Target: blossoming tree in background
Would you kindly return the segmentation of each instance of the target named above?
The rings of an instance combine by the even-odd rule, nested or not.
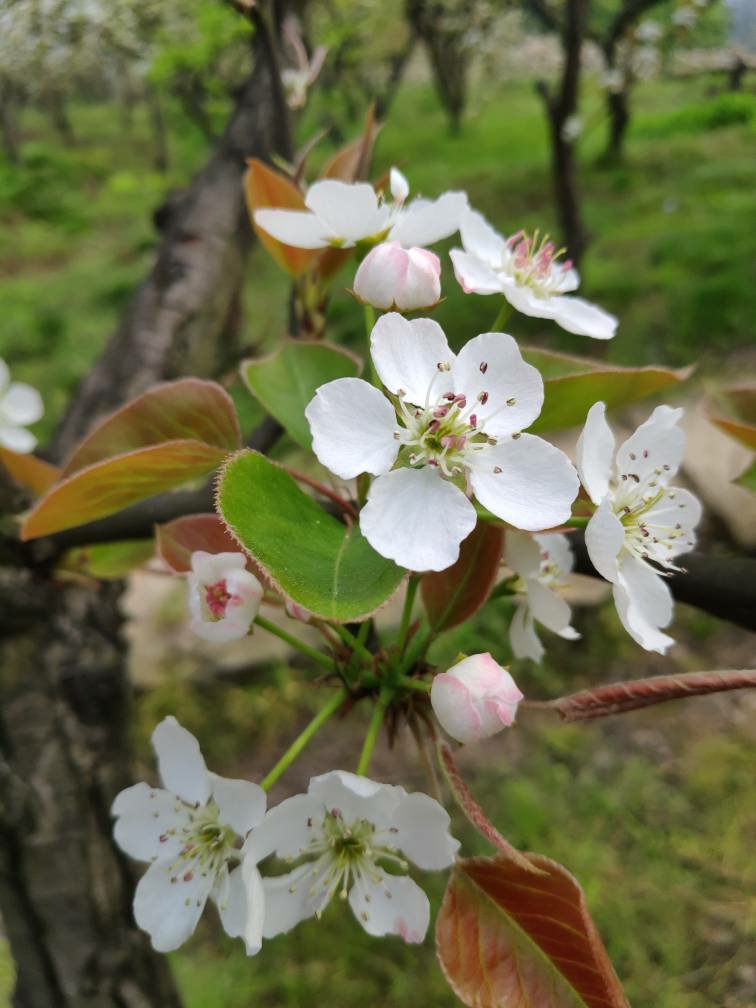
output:
[[[375,185],[364,180],[376,130],[370,117],[363,136],[336,155],[308,187],[256,160],[250,163],[245,185],[254,226],[276,262],[291,276],[297,338],[283,338],[271,357],[242,362],[241,376],[266,413],[280,446],[276,462],[245,443],[234,405],[221,385],[193,377],[157,385],[96,425],[57,471],[34,458],[24,427],[39,417],[40,405],[30,390],[4,382],[0,408],[0,457],[11,474],[38,497],[19,522],[22,541],[62,536],[82,570],[93,542],[103,551],[131,548],[135,566],[148,558],[187,582],[187,621],[197,635],[215,643],[268,632],[301,652],[319,673],[320,710],[259,783],[221,778],[207,769],[197,741],[170,716],[152,734],[163,787],[137,783],[113,796],[114,840],[129,856],[149,864],[134,893],[134,917],[157,951],[173,950],[190,938],[208,902],[215,904],[225,932],[264,959],[266,941],[342,900],[367,934],[421,943],[430,927],[430,905],[417,870],[451,873],[435,927],[439,961],[451,987],[466,1005],[627,1005],[579,887],[566,869],[540,855],[516,851],[491,823],[457,768],[454,750],[516,726],[516,715],[534,703],[506,669],[511,654],[539,661],[549,643],[534,627],[577,640],[564,590],[573,569],[572,541],[584,541],[596,573],[611,583],[619,619],[639,647],[663,653],[672,642],[673,599],[664,579],[693,547],[701,506],[691,492],[671,485],[684,455],[679,410],[663,404],[617,449],[604,410],[672,388],[681,375],[661,368],[625,369],[521,346],[514,311],[550,320],[574,333],[605,340],[614,336],[617,319],[573,294],[579,276],[547,237],[499,236],[457,191],[410,200],[407,180],[395,169]],[[545,703],[569,721],[597,717],[680,696],[755,685],[756,672],[679,675],[610,685]],[[349,765],[312,778],[306,791],[267,808],[267,794],[323,727],[359,707],[371,713],[364,741]],[[500,653],[463,655],[451,668],[434,668],[428,653],[435,640],[503,595],[511,600],[510,623],[502,627]],[[442,774],[429,773],[428,794],[375,782],[368,776],[377,739],[386,723],[409,733]],[[428,316],[453,273],[470,297],[486,295],[493,304],[491,331],[446,333]],[[348,285],[365,308],[359,355],[329,342],[328,298],[335,284]],[[465,858],[446,806],[460,809],[495,850],[489,858]],[[190,506],[177,487],[210,477],[213,491],[204,510]],[[157,528],[134,538],[134,513],[161,495]],[[459,232],[461,245],[445,268],[427,246]],[[583,424],[580,439],[559,449],[544,436]],[[385,628],[374,616],[393,599],[399,606],[398,626]],[[293,451],[309,453],[306,473],[291,466]],[[318,647],[300,637],[304,622],[320,637]]]

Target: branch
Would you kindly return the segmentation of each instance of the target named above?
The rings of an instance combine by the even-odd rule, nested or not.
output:
[[[640,19],[647,11],[663,2],[663,0],[626,0],[612,20],[601,43],[601,47],[609,62],[616,46],[626,31]]]
[[[563,720],[569,722],[589,720],[614,714],[623,713],[676,699],[746,688],[756,688],[756,669],[688,673],[666,676],[659,676],[609,685],[578,692],[552,701],[542,702],[525,702],[525,706],[534,708],[556,710]]]

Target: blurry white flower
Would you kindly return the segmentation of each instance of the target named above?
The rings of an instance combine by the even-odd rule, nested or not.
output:
[[[113,802],[114,838],[123,851],[138,860],[151,862],[135,891],[134,913],[137,924],[150,935],[154,949],[163,953],[176,949],[192,935],[209,897],[216,902],[224,929],[230,936],[243,938],[249,955],[260,950],[265,897],[255,861],[243,857],[238,842],[264,819],[266,795],[258,785],[245,781],[222,778],[208,771],[196,739],[172,717],[164,718],[151,736],[164,789],[139,783],[121,792]]]
[[[623,89],[625,82],[625,75],[621,68],[607,68],[604,72],[601,78],[601,86],[613,93],[620,93]]]
[[[311,58],[308,57],[296,20],[288,16],[284,21],[283,35],[293,51],[296,63],[296,67],[286,67],[280,72],[289,108],[296,109],[303,107],[306,101],[308,88],[314,83],[322,68],[328,51],[326,46],[317,46]]]
[[[638,40],[648,43],[653,43],[659,40],[662,34],[662,26],[657,22],[650,19],[646,19],[641,22],[636,29],[636,36]]]
[[[452,865],[459,844],[449,833],[449,816],[440,804],[423,793],[408,794],[402,787],[385,785],[345,771],[334,771],[311,779],[307,793],[296,795],[270,810],[261,826],[251,835],[246,848],[256,862],[274,852],[281,859],[302,862],[282,876],[264,878],[265,916],[263,935],[267,938],[290,931],[299,921],[321,915],[334,895],[348,900],[358,922],[371,936],[394,934],[411,943],[423,942],[431,914],[426,894],[408,875],[405,857],[424,870],[442,870]]]
[[[41,396],[37,390],[25,383],[11,382],[9,370],[5,362],[0,357],[0,446],[17,453],[30,453],[35,447],[38,439],[24,427],[39,420],[45,414]]]
[[[263,587],[254,575],[246,570],[246,558],[243,554],[231,552],[216,554],[196,550],[191,557],[192,570],[187,577],[189,589],[189,606],[192,617],[191,628],[199,636],[216,644],[242,638],[246,635],[257,613],[263,594]]]
[[[698,12],[694,6],[683,5],[676,8],[672,14],[672,21],[676,26],[687,29],[694,26],[698,17]]]
[[[488,738],[514,722],[518,704],[524,698],[508,671],[499,665],[488,652],[464,658],[447,671],[434,676],[431,691],[431,702],[438,721],[447,733],[461,743],[469,743]]]
[[[409,187],[403,174],[392,168],[391,177],[392,202],[385,202],[368,183],[348,183],[334,179],[319,180],[309,188],[305,197],[306,210],[264,208],[254,211],[255,223],[277,240],[294,247],[314,249],[330,246],[351,247],[361,241],[379,242],[385,239],[398,242],[404,247],[427,246],[449,236],[458,230],[460,217],[467,204],[467,195],[462,192],[447,192],[434,201],[417,198],[404,206]]]
[[[580,298],[564,295],[578,287],[579,278],[570,261],[559,262],[560,251],[545,237],[539,240],[538,232],[531,237],[521,231],[506,239],[493,229],[480,213],[469,209],[462,216],[460,230],[464,251],[455,248],[450,253],[457,279],[466,293],[502,294],[513,307],[524,314],[553,320],[567,331],[600,339],[613,338],[618,320],[612,315]]]
[[[561,137],[564,142],[571,143],[575,141],[583,132],[583,119],[578,115],[570,115],[565,120],[561,129]]]
[[[568,537],[557,532],[531,536],[507,529],[505,541],[505,559],[507,564],[520,578],[516,588],[520,599],[510,626],[510,641],[515,657],[540,661],[544,653],[544,649],[536,633],[534,623],[538,622],[565,639],[576,640],[580,636],[570,624],[571,616],[570,607],[556,589],[566,583],[574,564],[574,560]]]
[[[439,302],[441,295],[440,277],[441,264],[437,255],[425,249],[414,247],[406,250],[396,241],[382,243],[374,247],[363,260],[357,271],[352,290],[360,301],[384,310],[392,309],[407,311],[431,307]]]
[[[457,560],[460,543],[475,528],[476,512],[463,487],[491,512],[514,526],[534,531],[555,526],[568,517],[579,485],[572,465],[562,452],[536,436],[518,433],[536,420],[543,402],[543,381],[539,371],[524,361],[512,336],[491,332],[472,339],[455,356],[440,326],[430,319],[407,320],[391,312],[377,321],[371,336],[371,354],[378,375],[393,400],[363,379],[341,378],[321,386],[305,411],[313,437],[313,450],[321,463],[344,480],[366,472],[376,475],[360,515],[360,529],[376,551],[410,570],[444,570]]]
[[[597,508],[586,529],[585,542],[593,565],[612,585],[617,612],[626,630],[643,648],[664,653],[674,640],[660,631],[671,622],[673,607],[672,595],[662,576],[665,570],[678,570],[673,561],[695,545],[694,529],[701,517],[701,504],[690,491],[668,486],[682,460],[685,436],[677,424],[684,411],[664,405],[657,407],[649,419],[615,451],[615,440],[605,418],[605,404],[600,402],[591,407],[577,446],[577,462],[583,485]]]

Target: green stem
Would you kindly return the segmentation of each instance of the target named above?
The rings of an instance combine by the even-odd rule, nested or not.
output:
[[[399,654],[402,655],[404,651],[412,610],[420,580],[420,575],[411,575],[408,583],[400,624],[398,640],[398,646]]]
[[[587,525],[590,519],[586,516],[572,516],[563,523],[567,526],[577,528],[586,528]]]
[[[504,300],[501,308],[489,329],[490,332],[499,332],[512,313],[512,306],[505,300]]]
[[[365,646],[363,642],[348,631],[343,625],[334,623],[335,624],[329,624],[346,645],[363,659],[372,665],[374,656]]]
[[[390,692],[382,690],[369,725],[368,730],[356,770],[357,775],[365,775],[369,766],[390,697]]]
[[[336,667],[335,662],[326,655],[292,635],[267,619],[258,615],[254,622],[263,629],[276,636],[329,671],[333,671]]]
[[[410,668],[425,654],[433,640],[435,635],[432,629],[428,628],[424,633],[418,631],[411,641],[401,666],[401,672],[404,673]]]
[[[427,681],[411,677],[401,673],[397,680],[398,684],[406,688],[422,692],[429,692],[431,688],[431,683]]]
[[[337,710],[349,695],[346,689],[340,689],[327,703],[298,736],[262,781],[261,786],[265,791],[269,790],[307,745],[314,735]]]
[[[375,322],[375,310],[372,305],[366,304],[364,307],[364,312],[366,335],[369,341]]]

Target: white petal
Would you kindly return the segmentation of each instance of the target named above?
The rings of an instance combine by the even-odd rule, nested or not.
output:
[[[445,731],[456,740],[465,744],[479,740],[484,737],[482,716],[473,700],[471,692],[459,678],[450,672],[436,674],[433,680],[431,691],[431,701],[435,715]]]
[[[616,332],[618,321],[615,316],[592,304],[578,297],[558,295],[551,298],[551,302],[554,320],[566,331],[576,334],[604,340],[613,338]]]
[[[460,843],[449,834],[450,818],[447,811],[435,800],[421,791],[402,795],[393,817],[392,843],[419,867],[425,870],[442,870],[452,865]]]
[[[663,563],[692,549],[696,539],[694,530],[702,516],[702,506],[700,501],[695,495],[684,489],[672,487],[667,489],[663,497],[644,514],[644,522],[650,534],[649,539],[657,538],[661,541],[657,544],[647,541],[647,549],[653,558]],[[673,529],[677,538],[670,540],[669,534]]]
[[[536,662],[540,662],[545,651],[535,631],[533,618],[527,605],[523,604],[516,609],[509,628],[509,638],[513,653],[519,659],[528,658]]]
[[[674,640],[659,629],[668,625],[672,618],[673,604],[671,593],[665,581],[649,566],[633,556],[624,556],[620,567],[618,580],[614,587],[614,599],[618,614],[623,625],[632,638],[645,649],[664,654]]]
[[[409,182],[401,171],[397,167],[392,167],[390,171],[390,190],[392,198],[397,202],[401,203],[405,201],[409,194],[410,190]]]
[[[153,788],[142,782],[120,792],[113,804],[111,813],[117,817],[113,830],[114,838],[119,847],[129,856],[138,860],[147,861],[157,858],[163,859],[177,855],[182,846],[183,840],[167,831],[183,827],[188,823],[189,809],[178,801],[175,795],[163,789]]]
[[[364,472],[378,474],[388,471],[395,461],[400,445],[394,434],[399,430],[394,409],[384,394],[367,382],[356,378],[341,378],[327,383],[319,388],[305,410],[313,438],[313,451],[321,463],[332,472],[344,479],[351,479]]]
[[[475,509],[463,493],[451,483],[444,481],[430,466],[420,470],[398,469],[378,478],[371,487],[366,504],[360,515],[360,527],[363,534],[378,553],[413,571],[444,570],[457,560],[461,543],[476,525]]]
[[[608,492],[615,446],[614,436],[606,420],[605,413],[606,408],[604,402],[596,402],[590,409],[587,415],[586,422],[578,440],[576,450],[576,465],[582,483],[594,504],[599,504]]]
[[[37,438],[28,431],[23,428],[0,424],[0,444],[3,447],[19,454],[26,454],[31,452],[37,446]]]
[[[400,314],[393,312],[382,316],[373,328],[371,336],[371,355],[377,372],[383,384],[389,391],[418,406],[425,406],[430,391],[430,402],[435,402],[445,393],[452,390],[451,372],[438,370],[439,363],[451,365],[455,359],[440,325],[431,319],[406,320]]]
[[[473,255],[458,249],[452,249],[450,253],[456,279],[465,293],[490,294],[503,292],[502,278],[485,263]]]
[[[164,952],[175,950],[193,934],[215,880],[209,872],[204,876],[195,862],[183,863],[177,872],[173,859],[162,859],[152,863],[138,884],[134,895],[134,917],[139,927],[151,936],[153,949]]]
[[[6,362],[0,357],[0,395],[2,395],[3,391],[7,388],[10,383],[10,372]]]
[[[241,552],[226,552],[214,554],[200,550],[192,552],[191,563],[192,571],[197,577],[198,581],[206,585],[210,585],[224,579],[230,571],[244,570],[246,563],[246,558]]]
[[[245,780],[237,779],[230,779],[211,773],[212,796],[219,809],[221,823],[230,826],[242,839],[254,827],[260,823],[265,815],[266,801],[266,794],[259,785]]]
[[[263,882],[265,897],[265,914],[263,924],[263,937],[268,939],[289,931],[299,923],[323,911],[329,900],[329,888],[322,884],[322,877],[313,874],[313,863],[304,863],[285,875],[274,877],[264,877]]]
[[[539,416],[544,398],[544,386],[542,376],[536,368],[525,362],[515,341],[511,336],[501,333],[484,333],[468,341],[457,356],[452,368],[454,391],[465,395],[469,406],[480,395],[487,394],[487,402],[478,402],[473,411],[478,419],[478,426],[494,437],[504,437],[527,428]]]
[[[515,438],[503,441],[477,453],[470,475],[472,487],[479,502],[494,514],[518,528],[533,531],[560,525],[570,516],[572,503],[577,495],[579,485],[576,472],[564,453],[539,437],[523,434]]]
[[[379,233],[385,228],[389,213],[388,207],[379,204],[377,195],[370,183],[349,183],[333,179],[325,179],[313,184],[307,192],[305,203],[325,225],[329,238],[350,245],[362,239]]]
[[[212,620],[201,617],[190,620],[190,627],[193,632],[202,639],[214,644],[222,644],[236,640],[240,640],[248,635],[251,619],[243,619],[234,614],[217,620]]]
[[[396,809],[404,792],[402,788],[373,781],[366,777],[346,771],[336,770],[312,778],[308,787],[308,795],[317,801],[321,810],[321,820],[323,812],[337,810],[346,822],[366,818],[379,829],[393,823]]]
[[[625,538],[625,530],[612,508],[609,498],[605,498],[591,517],[585,531],[585,544],[592,563],[599,574],[611,582],[616,582],[618,557]]]
[[[411,248],[407,253],[407,268],[402,283],[397,291],[396,304],[401,311],[413,311],[427,308],[436,304],[441,299],[441,288],[440,283],[441,263],[437,256],[428,250],[419,248]]]
[[[159,723],[152,734],[152,742],[157,758],[160,775],[166,789],[172,792],[190,804],[203,804],[208,801],[211,791],[210,778],[196,738],[178,723],[174,717],[168,716]]]
[[[265,895],[262,879],[255,863],[251,858],[246,858],[229,873],[226,885],[214,892],[223,928],[229,936],[243,938],[248,956],[256,954],[261,949],[265,904]]]
[[[541,548],[535,537],[512,529],[507,529],[505,536],[505,559],[508,566],[517,574],[524,578],[535,577],[539,573],[541,562]]]
[[[657,479],[660,484],[665,484],[677,471],[683,458],[685,438],[684,433],[677,425],[683,414],[683,409],[662,405],[655,408],[651,416],[618,448],[616,464],[618,474],[634,474],[643,482],[658,469]]]
[[[467,195],[462,192],[447,192],[435,200],[415,199],[400,213],[390,232],[390,239],[398,241],[406,247],[431,245],[440,240],[448,237],[458,230],[461,217],[467,206]]]
[[[283,859],[298,857],[311,840],[320,834],[325,810],[322,803],[309,795],[299,794],[287,799],[268,811],[261,823],[251,832],[243,849],[259,862],[273,853]]]
[[[557,634],[561,634],[570,627],[571,609],[567,602],[556,592],[535,580],[529,580],[528,585],[528,601],[533,618],[550,630]]]
[[[329,244],[328,235],[324,225],[315,214],[307,211],[267,208],[255,210],[253,218],[256,225],[277,240],[293,247],[312,249],[324,248]]]
[[[564,583],[567,579],[566,575],[572,572],[574,565],[574,556],[568,535],[560,533],[546,533],[544,534],[536,534],[533,538],[540,548],[542,559],[547,560],[561,573],[563,577],[558,577],[554,583]]]
[[[547,319],[554,319],[555,311],[552,304],[554,297],[538,295],[530,286],[520,285],[515,279],[502,275],[501,279],[503,292],[508,302],[518,311],[528,316]]]
[[[357,919],[368,934],[379,937],[389,934],[399,935],[406,942],[415,944],[423,942],[430,920],[430,908],[428,898],[420,887],[408,876],[391,876],[382,872],[380,881],[374,881],[363,875],[356,880],[349,893],[349,903]]]
[[[26,425],[34,423],[44,415],[44,408],[41,396],[35,388],[23,383],[12,383],[0,400],[0,413],[11,425]]]
[[[460,234],[465,251],[491,267],[499,267],[502,263],[506,247],[506,239],[497,232],[479,212],[470,208],[462,216],[460,224]]]
[[[405,278],[409,264],[408,252],[395,242],[383,242],[372,249],[362,261],[357,270],[353,284],[353,291],[360,301],[384,310],[390,309],[394,304],[397,294]]]

